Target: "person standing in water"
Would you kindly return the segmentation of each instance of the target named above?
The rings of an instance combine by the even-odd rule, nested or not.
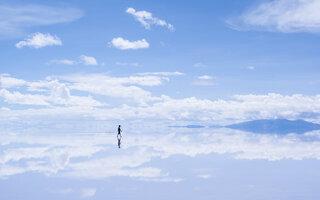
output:
[[[121,129],[121,125],[119,125],[118,128],[118,135],[121,135],[122,130]]]
[[[119,149],[121,145],[121,139],[122,135],[121,134],[122,130],[121,129],[121,125],[119,125],[118,128],[118,132],[117,137],[118,141],[118,145]]]

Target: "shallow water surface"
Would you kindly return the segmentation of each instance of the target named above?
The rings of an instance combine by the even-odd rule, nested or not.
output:
[[[316,189],[320,184],[320,131],[309,132],[302,134],[289,134],[285,135],[269,134],[257,134],[224,128],[211,128],[193,129],[169,127],[152,131],[124,131],[120,149],[118,146],[116,133],[101,132],[97,133],[15,133],[1,133],[0,138],[1,145],[0,164],[0,189],[3,199],[79,199],[83,198],[102,199],[251,199],[320,199],[320,192]]]

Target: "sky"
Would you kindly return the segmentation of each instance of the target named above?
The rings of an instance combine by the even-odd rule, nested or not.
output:
[[[121,120],[159,118],[163,120],[176,120],[213,121],[218,124],[224,124],[262,118],[280,118],[299,119],[305,112],[309,116],[319,112],[319,102],[318,53],[319,29],[318,1],[282,1],[201,1],[197,3],[193,1],[178,2],[114,1],[58,1],[47,3],[35,1],[1,1],[1,30],[0,34],[1,50],[1,84],[0,101],[4,118],[35,117],[46,114],[58,118],[74,114],[71,118],[89,117],[95,119],[110,119]],[[319,117],[303,118],[306,120],[319,122]],[[73,113],[69,110],[76,110],[81,113]],[[235,111],[234,106],[240,108]]]
[[[22,0],[0,0],[0,186],[0,191],[8,199],[22,198],[37,199],[49,196],[53,199],[81,199],[85,198],[102,199],[106,197],[123,199],[135,195],[141,199],[194,199],[201,195],[205,199],[235,199],[268,199],[277,197],[281,199],[319,199],[320,193],[314,191],[312,187],[301,187],[298,178],[306,185],[318,185],[319,170],[312,166],[319,166],[319,131],[313,131],[302,135],[292,134],[283,136],[271,135],[256,135],[252,133],[221,128],[193,130],[168,128],[169,125],[179,125],[198,124],[206,126],[218,126],[263,119],[276,119],[303,120],[320,124],[320,81],[319,77],[320,25],[320,0],[246,0],[240,1],[222,0],[178,1],[82,0],[56,1]],[[123,151],[118,151],[114,135],[118,124],[123,125],[123,132],[129,136],[123,138]],[[14,188],[19,181],[22,185],[17,186],[22,193],[14,194]],[[36,192],[35,188],[41,185],[41,192]],[[240,166],[235,171],[229,166]],[[123,187],[112,187],[113,182]],[[278,173],[284,174],[280,179]]]

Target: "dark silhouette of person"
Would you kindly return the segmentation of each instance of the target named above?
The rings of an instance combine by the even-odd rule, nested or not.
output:
[[[121,145],[121,141],[122,135],[121,134],[122,130],[121,129],[121,125],[119,125],[118,128],[118,132],[117,136],[118,142],[118,146],[120,149]]]
[[[121,129],[121,125],[119,125],[118,128],[118,135],[121,135],[122,130]]]

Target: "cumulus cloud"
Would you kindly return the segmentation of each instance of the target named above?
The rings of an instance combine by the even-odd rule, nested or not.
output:
[[[255,68],[254,66],[248,66],[247,69],[252,70],[256,69]]]
[[[11,77],[10,76],[9,74],[0,74],[0,83],[2,88],[6,88],[17,87],[24,85],[28,82],[22,79],[19,79]]]
[[[140,76],[118,77],[112,77],[101,74],[93,74],[89,75],[77,75],[63,76],[59,79],[71,82],[70,89],[82,91],[116,98],[121,98],[132,99],[137,102],[144,104],[149,101],[152,101],[154,98],[149,91],[147,91],[137,86],[154,86],[161,85],[164,80],[168,81],[169,79],[167,77],[147,76]]]
[[[40,94],[23,94],[19,92],[11,91],[4,89],[1,90],[0,98],[1,97],[10,104],[43,105],[50,105],[54,104],[72,106],[70,105],[85,106],[98,106],[107,105],[107,103],[101,103],[89,95],[85,96],[79,96],[71,95],[70,90],[81,91],[96,95],[101,95],[116,98],[124,98],[124,101],[131,100],[144,104],[147,102],[159,99],[158,97],[153,97],[150,92],[143,89],[139,86],[148,86],[148,87],[161,85],[165,81],[169,81],[168,74],[161,76],[144,75],[144,76],[113,77],[102,74],[88,74],[84,75],[78,74],[73,75],[54,77],[47,77],[46,80],[34,81],[26,81],[19,79],[13,78],[8,75],[1,76],[0,82],[2,87],[7,88],[13,88],[23,86],[27,88],[27,91],[42,93]]]
[[[95,100],[90,96],[79,96],[71,95],[69,87],[66,84],[58,82],[57,80],[53,80],[39,81],[29,82],[24,80],[18,79],[13,78],[8,75],[1,77],[0,81],[3,88],[13,88],[22,86],[26,86],[28,91],[42,92],[44,94],[24,94],[20,92],[16,91],[12,92],[6,89],[0,89],[0,95],[4,100],[6,102],[10,104],[38,105],[46,106],[58,104],[58,105],[89,106],[98,106],[107,105]]]
[[[320,7],[320,1],[316,0],[272,0],[274,1],[262,2],[252,9],[244,13],[238,20],[238,22],[234,20],[229,20],[228,23],[236,29],[259,29],[271,31],[286,32],[284,33],[293,32],[320,32],[320,15],[319,11]]]
[[[304,119],[315,122],[320,122],[320,95],[308,96],[299,94],[289,95],[284,95],[272,93],[261,95],[252,94],[246,95],[235,95],[227,99],[218,99],[214,100],[206,99],[200,99],[195,97],[173,98],[165,95],[155,96],[147,88],[161,85],[170,80],[169,75],[180,75],[180,73],[170,72],[156,72],[155,75],[135,75],[124,77],[114,77],[103,74],[77,74],[61,76],[54,76],[48,77],[44,80],[34,81],[24,81],[12,79],[2,79],[0,83],[8,88],[3,87],[0,91],[0,98],[9,104],[41,105],[45,107],[19,110],[12,109],[0,111],[0,119],[14,118],[21,120],[28,118],[40,119],[44,116],[68,116],[74,118],[85,116],[100,120],[107,119],[128,119],[173,120],[187,120],[207,122],[218,124],[227,124],[258,119],[272,119],[276,118],[299,119]],[[108,102],[114,100],[118,101],[116,105],[110,106]],[[73,95],[73,93],[77,93],[80,91],[82,95]],[[305,113],[315,113],[312,115],[305,115]],[[199,81],[212,81],[210,80],[205,80],[199,79]],[[100,101],[95,100],[100,96]],[[11,77],[6,74],[6,78]],[[19,91],[15,90],[19,87]]]
[[[78,19],[82,17],[83,14],[81,10],[75,8],[61,7],[55,7],[35,5],[24,5],[18,6],[0,5],[0,35],[5,36],[16,36],[22,34],[26,28],[30,27],[46,25],[50,25],[60,23],[71,22]]]
[[[152,16],[152,13],[145,11],[137,11],[133,8],[128,8],[126,11],[126,13],[133,15],[135,19],[141,23],[146,29],[150,29],[151,25],[155,25],[167,27],[170,31],[174,31],[174,29],[173,25],[168,23],[164,20],[159,19]]]
[[[116,48],[119,49],[123,50],[134,49],[149,48],[149,43],[144,39],[135,41],[131,41],[123,39],[122,37],[117,37],[119,38],[113,38],[109,45],[111,45]]]
[[[85,64],[83,65],[98,65],[98,63],[94,57],[83,55],[82,55],[79,57],[81,62]]]
[[[44,100],[44,96],[42,95],[22,94],[19,92],[12,92],[12,93],[5,89],[1,89],[0,92],[0,97],[2,97],[5,101],[6,102],[10,104],[16,104],[35,105],[50,105]]]
[[[41,33],[38,32],[29,36],[28,38],[23,41],[18,42],[15,46],[18,48],[21,48],[25,46],[33,48],[41,48],[47,46],[61,46],[62,44],[61,40],[57,36],[53,36],[48,33],[45,34]]]

